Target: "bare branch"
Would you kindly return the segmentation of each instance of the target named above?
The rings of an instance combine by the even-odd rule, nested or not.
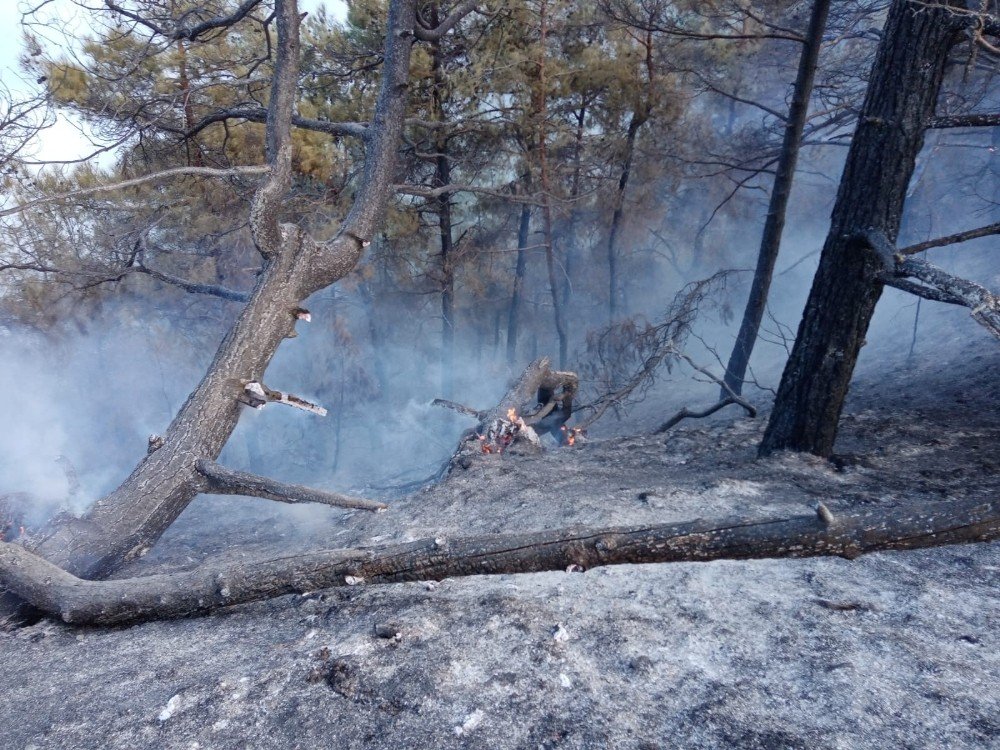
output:
[[[399,184],[392,187],[398,193],[430,199],[437,199],[444,195],[461,192],[466,192],[487,195],[498,198],[511,203],[535,205],[542,205],[543,201],[539,198],[482,187],[464,184],[450,184],[432,188],[414,185]]]
[[[223,169],[206,167],[181,167],[170,169],[115,183],[87,188],[83,188],[59,194],[35,199],[0,211],[0,217],[16,214],[38,206],[113,192],[164,179],[187,176],[221,178],[251,175],[260,175],[268,173],[270,167],[260,165],[225,168]]]
[[[931,248],[940,247],[963,242],[987,236],[1000,234],[1000,221],[990,225],[934,239],[908,246],[898,250],[896,254],[907,256],[919,253]]]
[[[168,28],[152,21],[145,15],[130,11],[112,0],[104,0],[106,7],[114,12],[155,33],[168,39],[175,40],[187,39],[193,41],[206,32],[230,27],[243,19],[255,8],[261,4],[262,0],[245,0],[228,15],[204,20],[189,26],[185,23],[187,19],[194,11],[186,12],[173,28]]]
[[[312,403],[298,396],[269,388],[258,381],[251,381],[244,384],[240,400],[253,407],[259,409],[268,403],[281,403],[322,416],[326,416],[327,412],[325,408]]]
[[[143,264],[137,264],[132,270],[137,273],[145,274],[164,283],[182,288],[185,292],[213,296],[230,301],[246,302],[249,298],[249,293],[234,290],[218,285],[203,284],[189,281],[160,271]]]
[[[435,398],[431,403],[432,406],[439,406],[453,410],[464,415],[471,416],[479,420],[484,419],[487,413],[486,411],[480,411],[456,402],[441,398]]]
[[[352,122],[335,122],[302,117],[295,114],[292,118],[292,125],[298,128],[327,134],[333,136],[364,138],[368,127],[368,123]],[[212,124],[234,120],[242,120],[259,123],[265,123],[267,119],[267,110],[261,107],[243,108],[238,107],[219,111],[205,117],[183,133],[186,138],[193,137]]]
[[[932,129],[988,127],[1000,126],[1000,113],[975,113],[973,114],[949,115],[936,117],[929,123],[928,127]]]
[[[205,458],[197,462],[196,468],[205,481],[201,488],[202,492],[213,494],[240,495],[268,499],[280,502],[295,504],[300,503],[314,503],[338,507],[376,511],[386,510],[389,506],[383,503],[316,489],[302,485],[286,483],[246,472],[231,470]]]

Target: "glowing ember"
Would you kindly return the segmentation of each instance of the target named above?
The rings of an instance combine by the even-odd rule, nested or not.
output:
[[[508,409],[507,414],[507,419],[512,422],[518,422],[518,417],[516,409],[512,407],[512,408]]]
[[[560,428],[563,434],[563,439],[566,446],[574,446],[578,437],[583,435],[584,430],[580,428],[568,428],[565,424]]]

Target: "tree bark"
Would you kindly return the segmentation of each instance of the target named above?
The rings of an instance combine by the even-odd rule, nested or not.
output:
[[[832,452],[840,416],[857,358],[876,304],[882,292],[883,263],[862,238],[866,231],[876,231],[895,244],[909,181],[924,138],[924,131],[933,116],[949,52],[960,36],[960,25],[948,8],[895,0],[888,16],[833,211],[831,226],[792,352],[787,363],[760,450],[762,456],[781,449],[807,451],[826,458]]]
[[[1000,501],[963,501],[914,504],[910,506],[831,512],[821,503],[815,514],[761,518],[736,518],[655,525],[603,528],[573,528],[512,535],[428,539],[370,549],[332,550],[227,565],[208,564],[189,572],[110,581],[86,581],[73,576],[19,546],[0,542],[0,581],[44,611],[67,622],[108,625],[197,614],[240,603],[338,586],[441,579],[450,577],[568,570],[572,566],[588,569],[605,565],[768,558],[798,558],[827,555],[851,558],[874,551],[911,549],[1000,539]]]
[[[824,31],[830,6],[830,0],[815,0],[801,55],[784,134],[782,149],[778,161],[751,289],[735,344],[731,354],[724,379],[727,388],[738,394],[742,393],[743,382],[756,341],[765,310],[771,282],[778,255],[803,132],[806,121]],[[724,388],[720,393],[720,401],[730,397]]]
[[[146,456],[119,488],[100,500],[80,518],[60,518],[28,543],[31,550],[78,577],[105,577],[149,549],[201,489],[198,461],[216,459],[236,426],[242,408],[240,398],[245,382],[260,381],[277,348],[293,330],[296,312],[303,299],[346,275],[356,265],[383,215],[393,184],[395,154],[404,120],[410,56],[415,18],[415,0],[397,0],[390,4],[382,82],[371,127],[366,131],[366,159],[355,201],[338,234],[327,243],[317,243],[296,226],[279,224],[279,215],[291,181],[291,128],[298,76],[300,18],[295,0],[280,0],[276,5],[277,46],[265,141],[269,173],[253,199],[250,215],[251,232],[264,260],[263,269],[244,309],[222,342],[209,369],[165,432],[163,446]],[[0,616],[11,613],[18,603],[7,597],[0,606]]]

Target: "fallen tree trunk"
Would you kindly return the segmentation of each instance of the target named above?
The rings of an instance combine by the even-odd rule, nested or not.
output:
[[[0,582],[43,611],[71,623],[116,624],[205,613],[226,606],[336,586],[442,579],[446,577],[567,570],[571,566],[589,568],[607,565],[831,555],[852,558],[873,551],[910,549],[1000,539],[1000,500],[924,503],[901,507],[851,510],[834,514],[821,504],[812,515],[752,519],[736,518],[655,525],[605,528],[576,528],[520,534],[425,540],[368,549],[331,550],[243,562],[226,566],[207,564],[193,571],[119,580],[90,581],[77,578],[16,544],[0,543]]]

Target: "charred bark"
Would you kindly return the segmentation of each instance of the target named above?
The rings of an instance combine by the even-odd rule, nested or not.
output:
[[[832,452],[839,419],[857,358],[882,287],[883,263],[862,238],[866,231],[878,232],[894,244],[899,227],[906,193],[927,125],[932,120],[949,52],[960,37],[960,25],[947,7],[896,0],[890,10],[840,185],[829,232],[791,355],[786,365],[773,409],[759,452],[763,455],[782,449],[806,451],[825,457]]]
[[[815,514],[758,518],[736,518],[655,525],[602,528],[574,528],[513,535],[428,539],[370,549],[331,550],[238,563],[227,566],[207,564],[191,572],[109,581],[80,580],[16,544],[0,543],[0,582],[47,613],[71,623],[106,625],[193,615],[240,603],[338,586],[437,580],[450,577],[568,570],[572,566],[588,569],[605,565],[770,558],[799,558],[825,555],[852,558],[874,551],[913,549],[1000,539],[1000,502],[964,501],[915,504],[910,506],[832,512],[820,503]]]

